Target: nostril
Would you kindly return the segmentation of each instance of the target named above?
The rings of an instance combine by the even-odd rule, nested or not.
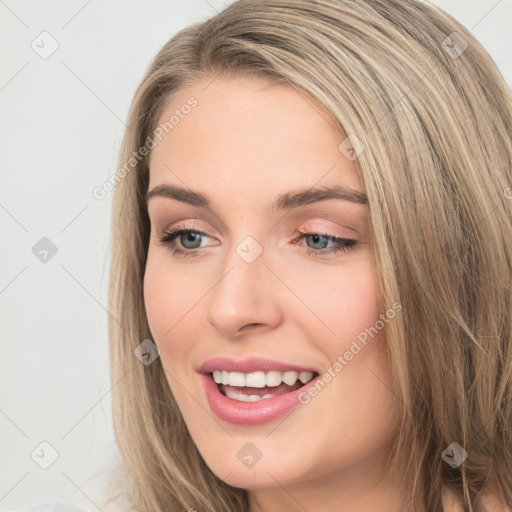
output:
[[[257,323],[250,323],[252,324],[248,324],[243,327],[242,330],[250,330],[256,328],[257,328],[263,324]]]

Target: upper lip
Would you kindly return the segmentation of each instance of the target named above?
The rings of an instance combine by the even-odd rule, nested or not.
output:
[[[213,372],[215,370],[221,370],[234,372],[249,373],[259,371],[267,372],[272,370],[281,372],[292,371],[300,372],[305,371],[309,371],[315,373],[319,371],[310,367],[305,367],[289,363],[257,357],[250,357],[243,359],[233,359],[226,357],[216,357],[206,361],[199,367],[199,372],[205,374]]]

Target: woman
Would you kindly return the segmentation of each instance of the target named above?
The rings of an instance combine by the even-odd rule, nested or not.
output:
[[[294,0],[239,0],[212,18],[182,30],[161,49],[138,88],[130,112],[114,190],[110,334],[115,428],[132,502],[139,511],[370,511],[505,511],[512,508],[512,291],[512,112],[509,92],[492,59],[470,33],[443,11],[417,0]]]

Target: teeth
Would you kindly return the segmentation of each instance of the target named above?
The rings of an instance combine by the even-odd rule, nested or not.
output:
[[[245,375],[245,381],[240,385],[244,385],[247,387],[252,387],[261,388],[266,385],[266,379],[264,371],[258,371]]]
[[[277,371],[270,371],[268,372],[267,372],[265,377],[266,383],[267,386],[274,387],[280,385],[282,381],[282,376],[281,372]]]
[[[292,386],[297,381],[298,377],[298,373],[294,371],[288,371],[284,373],[282,377],[282,381],[286,383],[287,385]]]
[[[299,373],[299,378],[303,384],[305,384],[311,380],[312,380],[313,376],[313,372],[305,371],[303,371]]]
[[[213,377],[216,383],[238,387],[247,387],[262,388],[266,386],[271,387],[277,387],[283,382],[290,386],[294,385],[299,379],[304,385],[313,378],[313,372],[307,371],[303,371],[299,373],[295,371],[285,371],[287,372],[271,371],[268,372],[258,371],[250,373],[232,372],[216,370],[213,373]]]
[[[246,395],[242,394],[234,393],[230,391],[226,391],[225,393],[227,397],[233,399],[244,402],[254,402],[258,401],[262,399],[266,399],[274,397],[275,396],[271,394],[267,394],[261,397],[262,396],[254,395]]]
[[[231,386],[237,386],[235,387],[245,386],[245,376],[243,373],[237,372],[228,372],[228,384]]]

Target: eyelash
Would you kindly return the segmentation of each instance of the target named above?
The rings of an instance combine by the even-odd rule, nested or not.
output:
[[[293,241],[304,239],[309,236],[321,236],[328,239],[328,241],[333,241],[340,244],[346,244],[336,247],[332,247],[325,249],[317,250],[303,246],[307,254],[312,255],[319,255],[332,254],[346,252],[350,250],[357,245],[358,241],[357,240],[340,237],[336,237],[325,233],[306,233],[300,232],[302,235]],[[182,249],[173,247],[176,239],[182,234],[193,233],[209,237],[207,233],[197,229],[174,228],[167,231],[161,236],[159,238],[160,244],[171,250],[173,255],[180,254],[186,257],[196,254],[199,249]]]

